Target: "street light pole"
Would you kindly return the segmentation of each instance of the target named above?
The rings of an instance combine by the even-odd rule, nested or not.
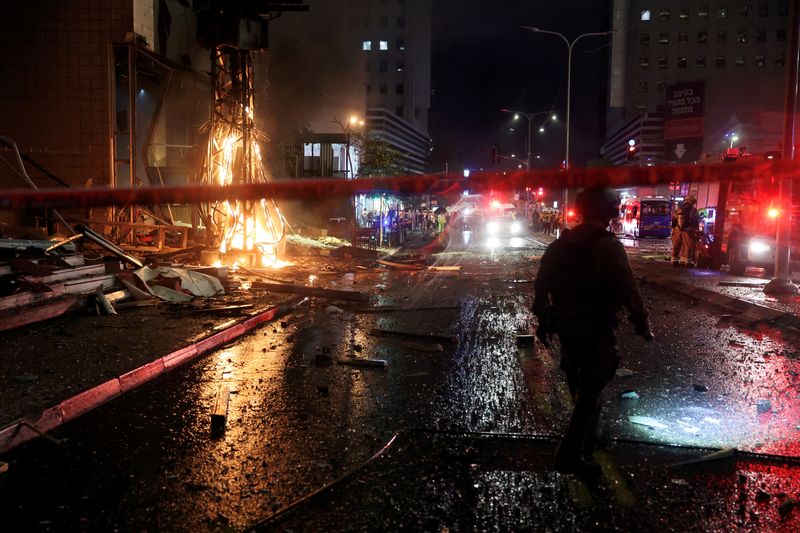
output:
[[[569,169],[570,163],[570,123],[571,101],[571,74],[572,54],[574,45],[582,38],[592,36],[602,36],[611,35],[614,31],[598,32],[592,32],[581,34],[570,42],[564,34],[555,31],[543,30],[537,27],[525,26],[520,26],[524,30],[536,33],[550,34],[561,38],[566,45],[568,50],[567,88],[566,103],[566,136],[564,166],[565,170]],[[563,209],[566,214],[568,198],[568,188],[564,188]]]
[[[532,123],[535,118],[539,116],[552,113],[552,110],[535,112],[533,113],[528,113],[521,111],[504,108],[501,108],[500,111],[508,113],[512,113],[516,115],[520,115],[526,117],[528,129],[526,146],[527,154],[527,164],[528,172],[532,167],[531,137],[532,127]],[[552,120],[557,120],[555,112],[552,115]]]

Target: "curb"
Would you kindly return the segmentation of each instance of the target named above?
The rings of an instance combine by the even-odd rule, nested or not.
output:
[[[750,302],[686,283],[672,279],[657,279],[655,280],[643,280],[642,283],[649,284],[681,294],[742,315],[754,322],[760,322],[767,323],[779,329],[788,330],[794,333],[800,333],[800,317],[792,313],[788,313]]]
[[[20,419],[0,429],[0,453],[5,453],[19,445],[80,416],[109,401],[122,395],[167,372],[241,336],[260,325],[281,317],[305,301],[306,297],[298,296],[249,317],[227,328],[143,365],[137,368],[84,391],[44,410],[39,414]]]

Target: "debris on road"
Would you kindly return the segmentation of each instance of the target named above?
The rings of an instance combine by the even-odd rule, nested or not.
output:
[[[756,404],[758,414],[763,414],[771,411],[772,407],[770,401],[762,399],[763,400],[758,400]]]
[[[460,271],[462,267],[460,266],[430,266],[429,265],[428,270],[439,271]]]
[[[397,269],[414,270],[420,270],[426,267],[420,263],[398,263],[378,259],[380,260],[375,261],[379,264]]]
[[[377,368],[382,368],[388,366],[388,361],[381,359],[366,359],[351,357],[345,357],[343,358],[337,358],[336,361],[337,363],[352,366],[358,367]]]
[[[730,458],[734,457],[737,450],[734,448],[724,448],[698,458],[688,460],[670,465],[671,468],[719,460]]]
[[[332,299],[333,300],[342,300],[360,302],[368,302],[370,299],[370,295],[366,293],[350,290],[337,290],[278,283],[253,282],[250,290],[263,290],[273,292],[298,294],[308,296]]]
[[[635,424],[642,425],[648,427],[652,429],[667,429],[669,426],[651,417],[633,415],[628,417],[629,421]]]
[[[212,433],[219,433],[224,432],[226,426],[229,406],[230,388],[225,384],[221,384],[218,390],[213,410],[211,414],[211,429]]]
[[[517,334],[516,338],[518,346],[529,346],[534,344],[535,336],[530,334]]]
[[[747,282],[725,281],[718,282],[718,286],[727,287],[757,288],[764,288],[767,282]]]
[[[620,378],[633,376],[635,374],[632,370],[625,368],[622,367],[617,369],[615,373],[616,377],[620,377]]]

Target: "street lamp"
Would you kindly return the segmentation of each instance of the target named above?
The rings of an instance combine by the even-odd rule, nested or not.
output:
[[[592,36],[605,36],[613,34],[613,31],[597,32],[591,32],[582,34],[570,41],[562,33],[541,29],[537,27],[527,26],[520,26],[524,30],[539,33],[553,35],[561,38],[566,45],[568,50],[567,92],[566,99],[566,137],[564,166],[565,170],[569,169],[570,127],[571,73],[572,53],[574,45],[582,38]],[[564,206],[567,207],[568,193],[568,188],[564,188]]]
[[[522,116],[527,119],[528,130],[526,142],[527,160],[528,169],[530,172],[531,166],[531,127],[533,119],[539,116],[552,113],[551,120],[556,121],[558,116],[550,110],[531,113],[501,108],[500,111],[508,113],[513,113],[514,115],[513,119],[518,120]],[[539,128],[540,134],[544,132],[543,126]]]

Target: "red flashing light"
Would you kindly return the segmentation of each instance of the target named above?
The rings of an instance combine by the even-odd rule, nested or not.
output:
[[[567,213],[567,217],[570,218],[574,217],[575,213],[574,210],[570,209]]]
[[[780,213],[779,209],[772,207],[774,208],[769,208],[767,214],[769,218],[774,219],[778,218],[778,217]]]
[[[491,207],[495,209],[499,208],[501,204],[500,203],[498,200],[493,200],[491,203]]]

